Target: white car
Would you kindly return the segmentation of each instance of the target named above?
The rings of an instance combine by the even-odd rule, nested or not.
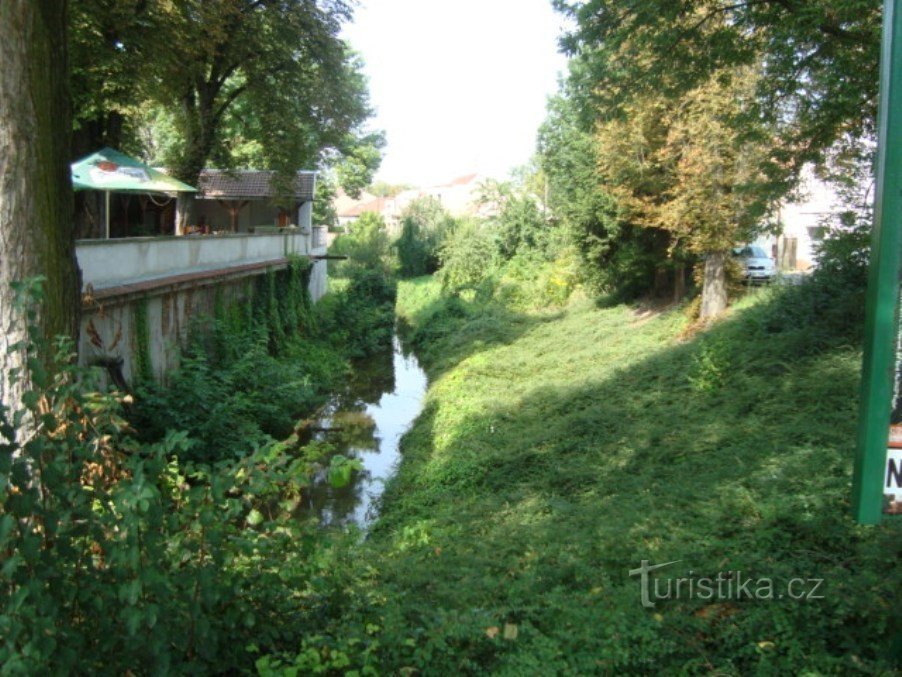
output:
[[[775,276],[777,271],[775,262],[759,245],[747,245],[742,247],[734,248],[732,253],[739,261],[742,266],[744,278],[751,282],[770,282]]]

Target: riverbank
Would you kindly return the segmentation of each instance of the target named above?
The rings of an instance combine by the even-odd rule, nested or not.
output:
[[[714,328],[685,338],[686,320],[681,310],[659,312],[624,306],[602,309],[583,299],[556,311],[523,314],[497,303],[442,298],[432,279],[402,282],[397,307],[431,382],[424,411],[403,442],[404,463],[386,491],[380,519],[362,556],[373,569],[359,578],[352,606],[324,628],[322,643],[388,672],[410,667],[431,675],[470,672],[517,674],[660,672],[783,673],[808,671],[886,673],[898,665],[901,635],[890,624],[900,585],[898,525],[860,528],[848,516],[860,362],[853,308],[858,301],[838,291],[801,288],[755,292]],[[645,595],[655,608],[645,608],[637,570],[646,565],[676,562],[648,578],[660,584]],[[679,577],[696,583],[691,593],[687,584],[665,600],[666,584]],[[722,581],[720,590],[708,591],[704,581]]]

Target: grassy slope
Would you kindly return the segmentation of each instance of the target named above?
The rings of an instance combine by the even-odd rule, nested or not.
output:
[[[433,381],[424,413],[404,441],[404,462],[387,492],[382,521],[370,540],[378,558],[380,619],[390,631],[382,639],[382,667],[416,666],[430,673],[485,670],[505,674],[673,671],[776,674],[808,668],[826,672],[887,672],[899,658],[899,629],[889,626],[900,588],[899,526],[862,529],[849,520],[850,469],[854,443],[859,352],[841,330],[846,304],[799,290],[759,293],[709,332],[681,342],[681,314],[643,315],[626,306],[600,310],[583,301],[555,314],[520,315],[499,307],[441,301],[434,281],[422,279],[402,284],[398,312],[414,327],[413,340]],[[714,576],[719,571],[741,571],[744,577],[776,579],[775,595],[791,577],[825,579],[820,600],[670,600],[649,611],[640,605],[638,581],[627,574],[644,559],[656,564],[681,559],[664,576]],[[516,639],[488,636],[506,625]]]

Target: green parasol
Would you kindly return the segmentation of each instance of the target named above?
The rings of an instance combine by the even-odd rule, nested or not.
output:
[[[197,192],[197,189],[163,173],[131,157],[110,148],[104,148],[72,164],[71,169],[72,182],[74,190],[99,190],[105,192],[105,235],[109,238],[109,196],[111,192],[146,193],[161,193],[170,194],[188,192]]]

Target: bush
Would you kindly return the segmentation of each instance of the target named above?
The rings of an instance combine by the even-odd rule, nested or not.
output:
[[[400,236],[394,245],[398,261],[398,270],[401,277],[406,278],[434,273],[439,268],[439,252],[443,242],[454,225],[454,220],[442,207],[440,202],[431,196],[414,200],[405,210],[401,217],[402,228]]]
[[[297,420],[307,415],[324,402],[348,370],[347,357],[321,336],[307,290],[306,262],[296,261],[288,269],[258,277],[250,298],[244,303],[217,304],[216,317],[199,319],[192,331],[191,341],[181,357],[180,367],[161,384],[140,376],[135,385],[136,400],[128,415],[144,442],[160,442],[170,430],[185,431],[190,441],[184,452],[190,460],[204,462],[241,458],[254,449],[290,435]]]
[[[492,274],[495,269],[498,251],[496,238],[487,225],[472,221],[464,221],[457,226],[449,238],[445,241],[440,250],[441,267],[437,275],[444,289],[458,290],[475,287]]]
[[[244,350],[232,361],[212,362],[198,341],[182,359],[180,368],[170,376],[165,384],[143,381],[136,388],[136,405],[129,416],[145,441],[161,440],[169,430],[180,430],[187,432],[192,443],[187,458],[204,462],[243,457],[253,449],[274,440],[284,439],[290,435],[297,421],[320,405],[348,368],[339,354],[296,339],[281,357],[268,354],[265,337],[259,333],[255,339],[244,340],[239,336],[223,339],[241,342]]]
[[[337,236],[330,249],[330,254],[347,256],[348,259],[333,266],[330,272],[343,277],[350,276],[355,269],[362,268],[387,272],[391,267],[390,242],[382,215],[366,211],[350,228],[350,232]]]
[[[33,306],[29,309],[28,373],[12,374],[32,384],[18,411],[0,404],[0,606],[0,661],[4,674],[110,673],[115,674],[221,673],[251,671],[258,649],[276,652],[299,644],[340,592],[347,578],[331,576],[336,563],[313,529],[303,525],[291,511],[310,476],[310,457],[288,455],[280,445],[268,444],[226,463],[199,465],[179,461],[192,445],[184,433],[169,433],[157,444],[141,444],[130,438],[122,407],[125,398],[87,391],[97,374],[73,366],[71,340],[60,340],[49,361]]]
[[[394,307],[396,295],[396,283],[393,278],[377,270],[356,269],[352,271],[348,286],[338,292],[327,295],[317,306],[318,319],[321,335],[348,355],[355,358],[364,357],[390,347],[394,328]]]
[[[862,288],[866,286],[870,248],[871,224],[869,220],[852,220],[846,219],[841,228],[828,230],[826,237],[816,246],[815,257],[817,264],[814,275],[818,278],[830,278],[839,283],[840,279],[853,287]]]

